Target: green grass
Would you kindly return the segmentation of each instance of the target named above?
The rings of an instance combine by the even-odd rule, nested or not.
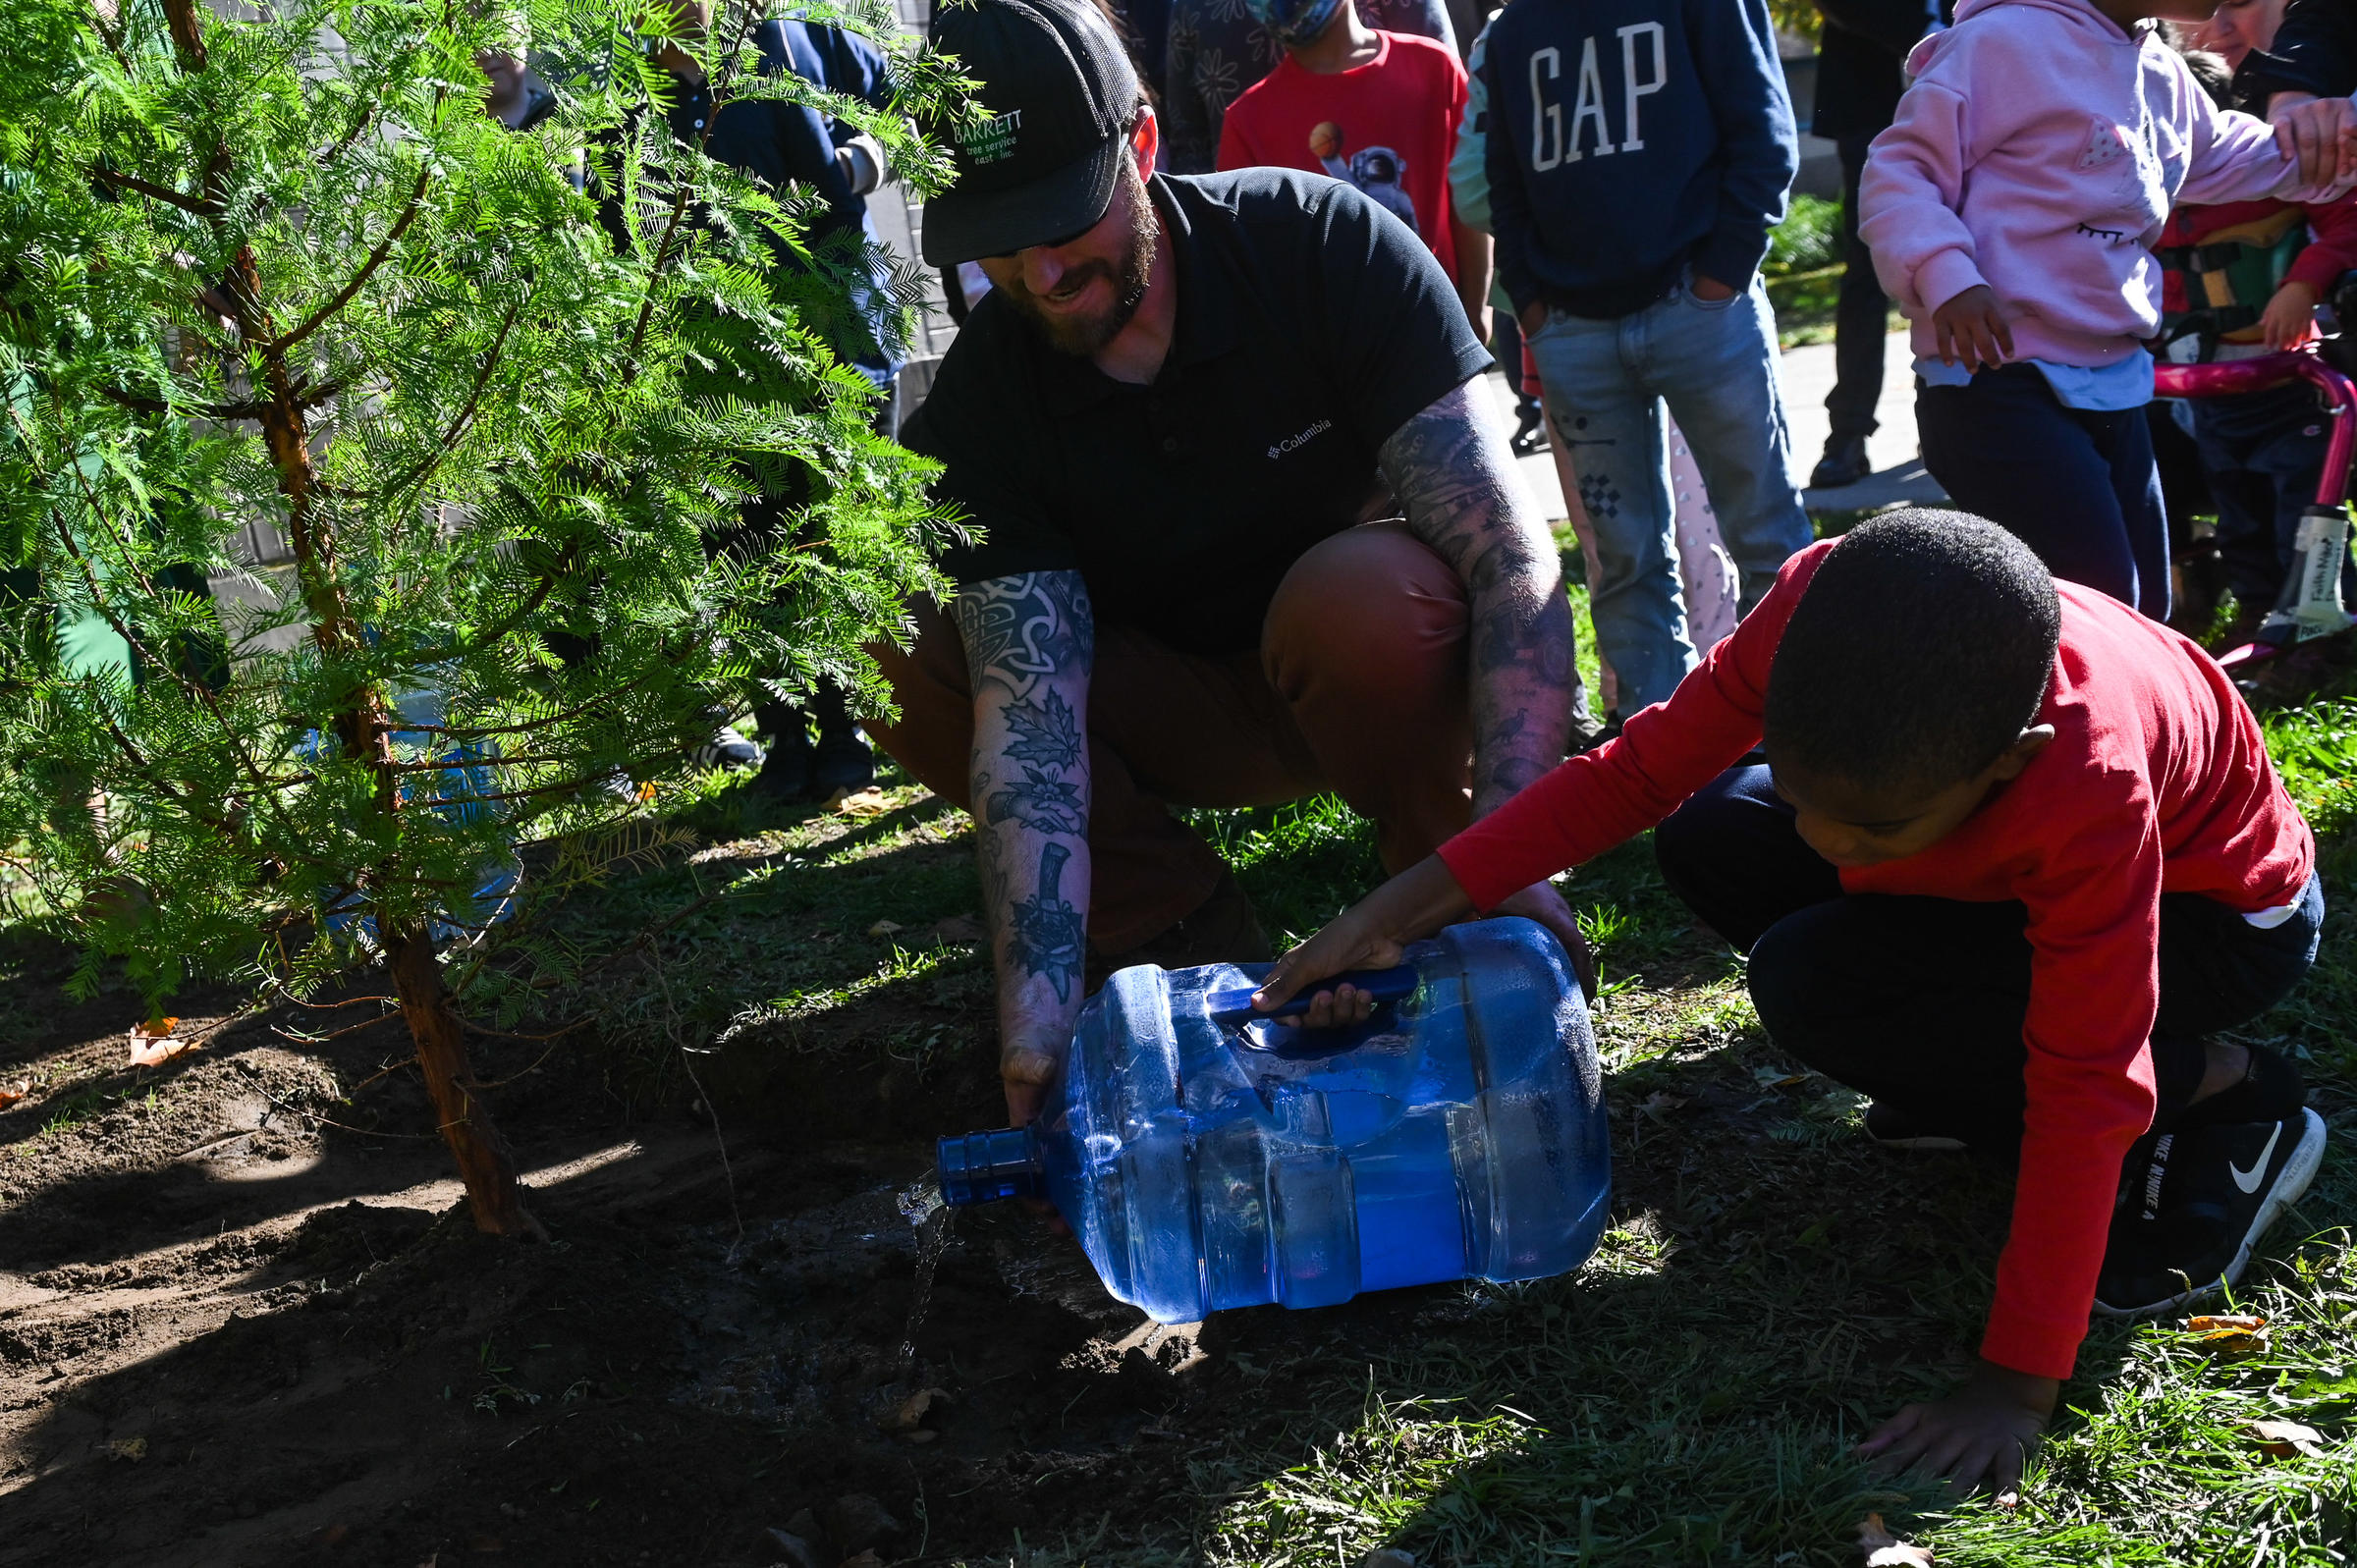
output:
[[[1391,1542],[1438,1565],[1856,1564],[1855,1524],[1875,1511],[1948,1565],[2345,1564],[2357,1540],[2357,699],[2333,698],[2267,716],[2267,737],[2288,784],[2324,834],[2331,912],[2318,966],[2298,996],[2245,1032],[2299,1056],[2337,1140],[2314,1188],[2253,1265],[2235,1304],[2272,1320],[2269,1346],[2239,1359],[2212,1355],[2174,1321],[2097,1326],[2018,1509],[1870,1476],[1845,1456],[1852,1442],[1906,1401],[1939,1395],[1962,1371],[1987,1306],[2009,1200],[2007,1175],[1959,1158],[1890,1156],[1858,1134],[1859,1097],[1794,1067],[1761,1033],[1736,960],[1693,928],[1640,840],[1581,868],[1563,887],[1599,947],[1606,987],[1597,1018],[1614,1122],[1616,1218],[1593,1260],[1575,1275],[1515,1287],[1465,1285],[1308,1314],[1237,1313],[1216,1329],[1215,1357],[1242,1381],[1244,1398],[1190,1417],[1190,1536],[1141,1541],[1075,1516],[1076,1541],[1031,1541],[1009,1559],[1028,1567],[1349,1564]],[[588,951],[670,922],[631,963],[550,997],[550,1016],[596,1015],[599,1061],[633,1096],[685,1096],[680,1050],[733,1037],[774,1052],[944,1072],[990,1051],[989,977],[974,945],[934,936],[933,923],[976,908],[964,816],[892,778],[881,815],[767,814],[741,787],[715,777],[662,802],[671,824],[697,838],[577,896],[557,918],[557,935]],[[1334,799],[1258,810],[1190,814],[1230,860],[1276,938],[1305,936],[1377,877],[1370,828]],[[2267,1457],[2243,1430],[2260,1418],[2297,1421],[2323,1433],[2323,1456]]]
[[[1510,1288],[1478,1284],[1323,1314],[1236,1314],[1230,1355],[1251,1397],[1198,1427],[1191,1475],[1198,1528],[1191,1543],[1107,1534],[1023,1546],[1022,1564],[1352,1564],[1373,1546],[1398,1543],[1427,1565],[1856,1563],[1855,1525],[1873,1511],[1952,1565],[2334,1564],[2357,1537],[2357,1268],[2347,1227],[2357,1211],[2357,1170],[2336,1146],[2315,1187],[2254,1264],[2235,1304],[2272,1320],[2269,1347],[2239,1360],[2210,1354],[2176,1321],[2096,1326],[2018,1509],[1955,1497],[1921,1480],[1874,1478],[1846,1457],[1851,1444],[1905,1401],[1938,1396],[1964,1371],[1986,1308],[2009,1204],[2009,1175],[1955,1157],[1891,1157],[1862,1139],[1859,1096],[1796,1068],[1761,1033],[1734,958],[1692,927],[1638,841],[1582,868],[1563,885],[1600,951],[1606,987],[1597,1017],[1615,1126],[1617,1216],[1596,1256],[1577,1275]],[[645,980],[595,997],[609,1041],[659,1056],[681,1041],[761,1030],[777,1049],[939,1068],[986,1046],[988,976],[972,946],[922,940],[926,922],[973,909],[961,815],[896,784],[888,815],[856,821],[821,814],[775,827],[716,780],[675,803],[675,816],[718,842],[699,857],[617,883],[576,917],[614,936],[727,887],[667,932]],[[1329,797],[1273,808],[1189,814],[1223,852],[1280,941],[1308,934],[1379,875],[1369,826]],[[2317,1104],[2344,1141],[2357,1127],[2357,921],[2335,909],[2316,971],[2297,997],[2246,1032],[2303,1058]],[[2288,784],[2328,838],[2328,880],[2342,900],[2357,870],[2357,700],[2336,698],[2267,716],[2267,734]],[[2323,1456],[2268,1457],[2243,1430],[2256,1419],[2296,1420],[2324,1434]],[[879,1005],[930,1000],[930,1022]]]
[[[2346,1225],[2357,1213],[2357,1174],[2341,1149],[2249,1272],[2233,1305],[2271,1320],[2269,1347],[2239,1359],[2214,1355],[2176,1321],[2097,1326],[2017,1509],[1953,1496],[1918,1478],[1876,1479],[1845,1457],[1850,1445],[1906,1400],[1938,1396],[1961,1374],[1987,1305],[2009,1199],[2007,1176],[1959,1158],[1890,1156],[1858,1135],[1859,1097],[1794,1067],[1762,1037],[1733,959],[1694,933],[1636,843],[1580,870],[1566,889],[1601,946],[1608,988],[1598,1024],[1611,1081],[1618,1192],[1617,1224],[1578,1275],[1518,1287],[1465,1286],[1426,1312],[1426,1329],[1340,1355],[1307,1319],[1296,1329],[1310,1372],[1296,1377],[1256,1346],[1250,1365],[1265,1376],[1260,1423],[1202,1455],[1193,1474],[1208,1518],[1198,1559],[1218,1564],[1351,1564],[1376,1545],[1401,1545],[1425,1564],[1856,1564],[1856,1524],[1874,1511],[1950,1565],[2346,1563],[2357,1535],[2357,1266]],[[1372,849],[1339,805],[1314,803],[1256,818],[1205,813],[1264,904],[1315,912],[1345,896]],[[2336,911],[2311,983],[2247,1034],[2302,1055],[2319,1105],[2344,1140],[2357,1126],[2357,922]],[[2268,730],[2291,788],[2335,832],[2357,753],[2357,702],[2331,701],[2270,717]],[[2269,1457],[2244,1429],[2259,1419],[2294,1420],[2323,1433],[2323,1456]],[[1179,1560],[1099,1548],[1025,1552],[1027,1565]],[[2341,898],[2357,859],[2340,838],[2327,863]]]
[[[1781,346],[1786,349],[1831,341],[1842,271],[1838,202],[1803,194],[1794,196],[1784,222],[1769,232],[1769,250],[1760,267],[1776,314]]]

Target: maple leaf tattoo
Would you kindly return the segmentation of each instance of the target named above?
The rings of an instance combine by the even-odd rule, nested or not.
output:
[[[1065,845],[1051,842],[1042,847],[1035,895],[1014,905],[1008,937],[1008,957],[1031,975],[1047,977],[1061,1001],[1069,1001],[1073,985],[1082,972],[1085,938],[1084,920],[1078,908],[1061,895],[1060,881],[1071,853]]]
[[[1012,705],[1005,710],[1011,736],[1004,750],[1011,759],[1023,764],[1068,769],[1079,760],[1081,748],[1078,716],[1056,689],[1047,691],[1045,703],[1026,701]]]
[[[987,796],[985,821],[994,825],[1013,817],[1044,833],[1081,834],[1086,824],[1077,783],[1063,779],[1055,773],[1026,765],[1024,782],[1010,784]]]

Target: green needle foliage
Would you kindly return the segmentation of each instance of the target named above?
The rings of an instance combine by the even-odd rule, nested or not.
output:
[[[518,965],[485,960],[494,900],[475,893],[524,840],[588,835],[628,811],[629,784],[679,770],[714,707],[831,677],[883,705],[862,642],[901,631],[903,603],[937,585],[929,555],[949,526],[924,497],[925,464],[869,431],[874,392],[835,351],[857,333],[902,334],[913,297],[905,271],[880,313],[851,303],[866,275],[857,236],[806,246],[809,193],[762,189],[674,136],[661,112],[674,79],[650,61],[643,0],[528,0],[485,13],[460,0],[281,0],[257,20],[223,20],[199,0],[15,0],[0,67],[0,850],[36,889],[54,926],[87,952],[84,987],[113,959],[157,1002],[191,975],[233,975],[301,997],[358,958],[384,957],[485,1228],[529,1228],[484,1200],[505,1162],[466,1074],[453,992],[514,985]],[[749,40],[761,12],[731,5],[691,39],[719,101],[774,97],[838,115],[876,136],[915,189],[938,189],[949,165],[908,121],[958,122],[960,84],[935,60],[893,42],[896,103],[883,113],[761,70]],[[523,31],[559,108],[524,134],[486,116],[477,54],[513,49]],[[240,530],[260,520],[291,544],[292,571],[250,581],[272,607],[223,622],[205,580],[237,571]],[[66,631],[105,629],[128,658],[74,659]],[[804,13],[891,40],[888,10]],[[497,1159],[477,1171],[466,1143],[475,1133]]]

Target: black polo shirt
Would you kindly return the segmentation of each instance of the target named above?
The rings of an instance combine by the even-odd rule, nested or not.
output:
[[[1214,655],[1258,647],[1265,612],[1284,573],[1314,543],[1354,523],[1375,489],[1378,448],[1409,418],[1490,364],[1444,271],[1412,231],[1349,185],[1294,171],[1260,168],[1201,177],[1155,177],[1150,185],[1177,261],[1177,333],[1168,358],[1151,386],[1118,383],[1085,359],[1057,352],[995,292],[976,306],[942,363],[930,398],[905,429],[906,443],[945,463],[934,492],[986,533],[979,542],[948,552],[942,566],[960,584],[1041,569],[1082,571],[1101,622],[1137,626],[1185,651]]]

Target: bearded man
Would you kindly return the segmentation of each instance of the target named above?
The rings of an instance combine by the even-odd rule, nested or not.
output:
[[[944,464],[935,492],[979,531],[942,563],[959,589],[948,605],[923,607],[910,650],[877,649],[901,715],[872,733],[913,777],[972,812],[998,989],[1002,1074],[1014,1123],[1029,1121],[1055,1079],[1090,976],[1131,963],[1241,962],[1270,955],[1251,906],[1217,853],[1170,808],[1274,804],[1330,789],[1374,823],[1385,870],[1402,871],[1562,759],[1583,707],[1558,550],[1472,381],[1490,364],[1444,272],[1413,233],[1346,183],[1272,168],[1188,178],[1154,175],[1159,129],[1119,41],[1082,0],[975,0],[938,10],[933,41],[979,83],[980,115],[956,133],[957,183],[923,210],[922,256],[937,267],[977,259],[995,287],[972,310],[904,439]],[[1589,973],[1576,926],[1559,893],[1540,883],[1500,906],[1549,926]]]

